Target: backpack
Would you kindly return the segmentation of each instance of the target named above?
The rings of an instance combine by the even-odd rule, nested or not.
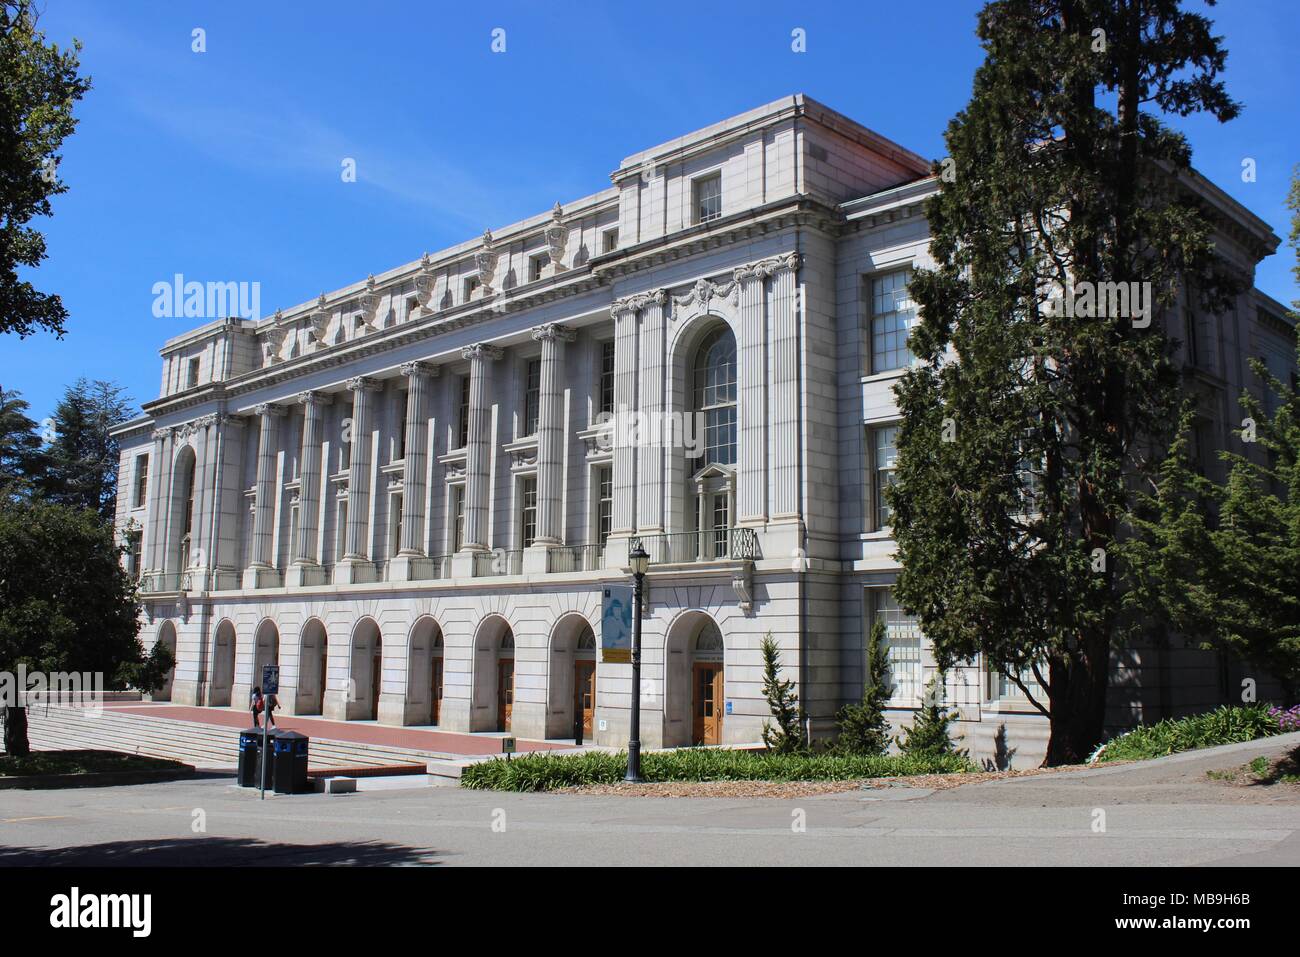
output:
[[[254,694],[251,701],[252,709],[255,713],[261,713],[263,709],[263,700],[261,695]]]

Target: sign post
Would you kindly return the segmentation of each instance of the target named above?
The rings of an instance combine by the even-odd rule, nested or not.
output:
[[[259,798],[264,801],[268,760],[268,740],[269,734],[270,712],[268,705],[269,695],[278,694],[278,684],[279,666],[272,664],[267,664],[263,666],[262,681],[262,691],[263,707],[262,724],[263,736],[261,755],[260,789]]]

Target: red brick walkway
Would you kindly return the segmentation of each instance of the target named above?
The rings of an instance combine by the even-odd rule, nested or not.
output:
[[[384,726],[369,722],[338,721],[314,717],[277,716],[276,727],[283,730],[293,730],[315,739],[396,747],[461,755],[499,754],[501,750],[500,736],[449,732],[417,728]],[[221,708],[210,708],[142,702],[126,704],[105,703],[104,707],[112,711],[177,720],[241,730],[250,726],[250,716],[245,712]],[[571,744],[520,739],[516,740],[519,752],[573,748]]]

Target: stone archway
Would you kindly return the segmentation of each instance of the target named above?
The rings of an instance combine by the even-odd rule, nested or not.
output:
[[[175,624],[170,620],[165,620],[160,627],[157,634],[156,643],[166,648],[171,653],[174,663],[177,656],[177,634]],[[162,685],[150,695],[153,701],[171,701],[172,691],[177,666],[173,664],[165,676]]]
[[[596,640],[592,626],[582,614],[575,612],[561,616],[551,633],[547,692],[546,737],[567,739],[575,736],[575,718],[584,705],[588,706],[588,722],[584,726],[584,742],[592,742],[595,729]]]
[[[725,644],[718,623],[708,614],[701,611],[690,611],[682,614],[671,624],[665,643],[665,686],[663,742],[665,747],[723,743],[726,696],[725,663]]]
[[[300,637],[297,692],[296,697],[295,714],[314,715],[323,714],[324,694],[328,673],[328,638],[325,626],[319,618],[310,618],[303,626]]]
[[[260,687],[263,682],[263,670],[267,665],[279,665],[279,635],[278,628],[273,620],[267,618],[260,623],[255,633],[251,681],[252,687]]]
[[[438,724],[443,685],[443,656],[444,646],[441,627],[432,616],[423,616],[415,623],[409,636],[407,658],[407,681],[404,710],[404,725]]]
[[[350,646],[349,690],[345,716],[347,720],[379,720],[379,698],[382,693],[383,673],[383,642],[379,626],[373,618],[365,617],[358,621],[353,630]]]
[[[472,695],[469,726],[470,731],[507,731],[513,720],[515,647],[514,634],[508,622],[500,615],[490,615],[480,624],[475,636],[473,656]]]
[[[215,636],[211,683],[208,705],[216,707],[229,707],[232,703],[232,693],[234,682],[237,639],[234,624],[228,619],[224,619],[218,624]]]

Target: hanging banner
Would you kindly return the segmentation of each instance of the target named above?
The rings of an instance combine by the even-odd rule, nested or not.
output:
[[[604,586],[602,605],[602,632],[601,637],[602,661],[608,663],[630,663],[632,646],[633,588],[629,585]]]

